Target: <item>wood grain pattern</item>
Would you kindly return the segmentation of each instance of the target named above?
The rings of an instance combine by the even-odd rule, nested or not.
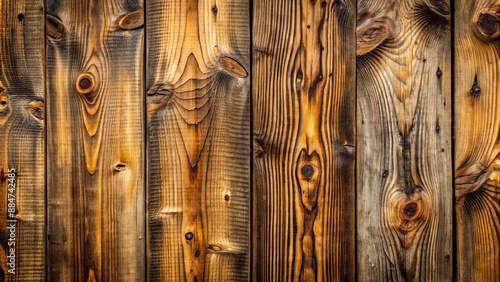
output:
[[[497,281],[500,277],[500,220],[500,154],[500,100],[498,95],[500,91],[499,81],[500,77],[500,2],[492,0],[478,0],[476,1],[456,1],[455,6],[455,115],[455,187],[457,227],[457,256],[458,281]]]
[[[255,281],[352,281],[354,277],[354,221],[355,85],[355,15],[356,3],[352,1],[270,1],[258,0],[253,2],[254,13],[253,32],[253,93],[254,139],[253,210],[253,277]]]
[[[0,0],[0,174],[0,242],[2,246],[0,253],[0,280],[4,281],[43,281],[45,276],[45,201],[44,178],[44,101],[43,48],[44,44],[43,31],[43,1],[24,1]],[[10,215],[8,204],[14,204],[7,199],[13,199],[12,194],[15,198],[15,211]],[[8,173],[10,168],[15,170],[15,182],[9,181]],[[9,195],[8,184],[15,184],[15,191]]]
[[[147,2],[147,79],[147,102],[149,138],[148,175],[148,223],[149,237],[148,257],[149,281],[243,281],[249,278],[250,213],[249,206],[250,141],[249,80],[249,3],[245,0],[170,0],[166,1],[152,0]]]
[[[372,1],[358,0],[357,47],[358,131],[357,184],[357,276],[360,281],[450,281],[452,276],[452,229],[451,98],[450,1],[419,0],[403,1]]]
[[[112,0],[108,1],[92,0],[83,1],[71,0],[62,1],[48,0],[46,4],[46,35],[47,39],[46,62],[47,84],[47,139],[49,151],[47,156],[48,222],[48,278],[52,281],[114,281],[118,280],[141,281],[145,279],[145,255],[144,146],[143,48],[143,22],[142,1],[126,0]]]

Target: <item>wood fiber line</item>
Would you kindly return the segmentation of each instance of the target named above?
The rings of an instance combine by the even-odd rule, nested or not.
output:
[[[43,48],[44,44],[43,31],[43,1],[27,1],[1,0],[0,5],[0,167],[0,243],[2,247],[0,253],[0,280],[4,281],[45,281],[45,222],[44,157],[44,101]]]
[[[354,279],[354,216],[355,106],[355,15],[356,3],[351,1],[271,1],[258,0],[253,2],[253,118],[254,155],[253,178],[253,281],[350,281]]]
[[[362,281],[450,281],[452,273],[452,236],[451,105],[450,1],[417,0],[407,1],[370,1],[358,0],[357,24],[358,153],[357,162],[357,278]]]
[[[145,249],[144,148],[143,45],[144,19],[142,1],[126,0],[109,0],[65,1],[47,0],[46,5],[46,18],[47,128],[48,150],[47,154],[48,216],[48,278],[52,281],[111,281],[118,280],[143,281],[145,277]]]
[[[149,139],[148,172],[148,279],[152,281],[244,281],[249,279],[250,253],[250,211],[249,207],[250,179],[250,152],[249,61],[249,5],[248,1],[180,0],[158,1],[147,1],[147,74],[146,83]]]
[[[500,78],[500,50],[499,46],[500,30],[500,1],[479,0],[477,1],[456,1],[455,6],[455,105],[455,184],[457,235],[457,256],[458,281],[497,281],[500,276],[500,247],[498,243],[500,239],[500,145],[499,140],[500,118],[499,82]]]

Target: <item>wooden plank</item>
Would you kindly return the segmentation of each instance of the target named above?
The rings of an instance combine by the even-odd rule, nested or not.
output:
[[[86,0],[46,0],[46,24],[47,46],[46,54],[47,92],[47,126],[48,158],[47,162],[48,208],[48,277],[50,281],[113,281],[118,280],[141,281],[145,279],[144,127],[143,66],[143,20],[142,1],[124,0]]]
[[[148,257],[149,281],[242,281],[249,279],[250,212],[249,208],[250,172],[249,48],[249,4],[247,0],[170,0],[166,1],[150,0],[147,4],[147,76],[146,81],[149,140],[148,173]]]
[[[253,212],[253,272],[255,281],[354,281],[354,216],[355,108],[355,17],[356,3],[352,1],[291,1],[285,0],[277,1],[255,0],[254,4],[253,43],[253,111],[254,121]]]
[[[379,1],[358,0],[357,44],[358,134],[357,182],[357,253],[358,263],[357,278],[361,281],[383,280],[390,281],[452,281],[452,218],[451,105],[450,1],[417,0],[407,1]]]
[[[455,179],[457,250],[458,281],[498,281],[500,274],[500,220],[500,155],[500,100],[498,95],[500,91],[500,47],[498,39],[500,35],[500,2],[491,0],[479,1],[461,1],[455,3],[455,104]]]
[[[44,44],[43,31],[43,1],[9,0],[1,0],[0,5],[0,172],[0,242],[2,246],[0,253],[0,281],[44,281],[45,273],[45,201],[44,178],[44,101],[43,48]]]

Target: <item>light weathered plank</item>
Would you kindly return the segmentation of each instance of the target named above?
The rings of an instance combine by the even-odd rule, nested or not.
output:
[[[355,108],[355,17],[356,3],[352,1],[337,1],[283,0],[277,1],[255,0],[253,6],[253,114],[254,118],[253,215],[253,277],[255,281],[350,281],[354,280],[354,198]]]
[[[146,83],[149,139],[148,172],[148,257],[149,281],[242,281],[249,279],[250,212],[249,208],[250,172],[249,48],[249,4],[247,0],[170,0],[166,1],[150,0],[147,4],[147,74]]]
[[[455,116],[455,187],[457,226],[457,255],[458,281],[498,281],[500,277],[500,183],[500,144],[499,140],[500,120],[500,43],[500,2],[492,0],[465,1],[461,0],[455,3]]]
[[[48,251],[48,277],[50,281],[141,281],[145,279],[145,249],[144,154],[143,37],[143,20],[142,1],[126,0],[63,0],[48,0],[46,4],[46,19],[47,127]]]
[[[452,222],[451,103],[450,1],[419,0],[401,1],[379,1],[358,0],[357,46],[358,149],[357,166],[357,278],[362,281],[451,281],[452,271]]]
[[[43,30],[43,1],[1,0],[0,5],[0,171],[0,240],[2,247],[0,253],[0,279],[10,281],[43,281],[45,276],[45,200],[44,177],[44,108],[43,49],[44,45]]]

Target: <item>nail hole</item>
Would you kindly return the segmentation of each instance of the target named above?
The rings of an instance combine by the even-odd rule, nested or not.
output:
[[[477,75],[476,75],[474,79],[474,81],[470,91],[470,94],[474,97],[478,97],[480,95],[481,89],[478,84]]]
[[[438,68],[436,72],[436,74],[437,78],[441,78],[442,76],[442,71]]]
[[[231,197],[230,196],[226,194],[224,197],[225,201],[230,201]]]
[[[25,15],[21,13],[17,15],[19,16],[17,17],[19,21],[23,21],[25,17]]]

